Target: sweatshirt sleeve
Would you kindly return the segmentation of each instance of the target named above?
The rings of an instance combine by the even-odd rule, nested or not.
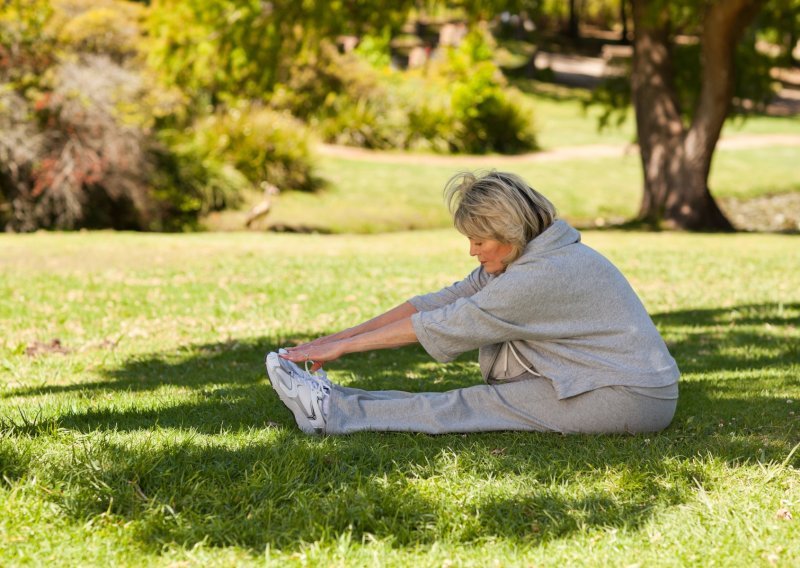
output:
[[[490,277],[485,272],[482,267],[478,267],[464,279],[444,288],[439,291],[413,297],[409,301],[420,313],[437,309],[452,303],[461,298],[465,298],[471,296],[481,290]]]
[[[536,287],[526,273],[508,274],[495,278],[480,290],[468,297],[462,297],[439,308],[414,314],[411,319],[414,330],[420,343],[433,358],[441,362],[451,361],[460,354],[486,345],[504,342],[535,334],[530,323],[537,321],[536,307],[538,303]]]

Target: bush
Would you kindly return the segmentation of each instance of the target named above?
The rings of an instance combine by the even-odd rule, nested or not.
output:
[[[431,63],[427,69],[403,72],[374,68],[356,54],[339,54],[333,46],[325,46],[317,53],[308,54],[294,69],[286,84],[279,86],[269,103],[274,107],[287,110],[306,120],[319,131],[324,141],[380,149],[422,149],[440,152],[461,152],[482,153],[494,151],[512,153],[534,149],[536,145],[531,109],[522,95],[507,88],[499,71],[491,59],[491,46],[483,32],[473,32],[460,48],[446,50],[440,61]],[[370,59],[381,61],[371,51]]]
[[[406,132],[403,118],[393,100],[393,94],[389,83],[381,73],[354,54],[339,54],[335,46],[324,42],[318,51],[308,51],[296,62],[286,83],[279,85],[270,100],[270,107],[286,111],[309,122],[320,134],[324,141],[372,148],[387,148],[404,147]]]
[[[283,113],[257,107],[237,106],[195,120],[186,112],[186,98],[150,85],[135,55],[141,35],[137,26],[145,8],[134,3],[111,0],[40,0],[31,6],[25,3],[0,4],[0,218],[8,230],[25,231],[46,228],[186,229],[196,227],[198,215],[241,204],[246,193],[264,183],[284,189],[312,190],[317,183],[311,172],[308,131],[301,123]]]
[[[66,43],[65,31],[82,29],[86,15],[95,11],[98,2],[66,0],[51,3],[45,1],[4,3],[0,9],[0,57],[0,180],[4,204],[4,220],[7,229],[28,231],[43,227],[65,229],[88,227],[147,228],[157,212],[148,190],[148,180],[153,168],[147,148],[149,134],[140,102],[143,91],[142,75],[135,69],[126,67],[122,55],[112,60],[109,56],[92,54],[84,50],[92,46],[82,40],[73,45]],[[114,0],[101,0],[100,7],[123,10],[131,4]],[[112,31],[95,28],[96,34],[112,37]],[[98,50],[111,50],[111,44],[93,45]]]
[[[211,212],[241,205],[245,193],[252,190],[252,185],[246,177],[230,164],[210,158],[203,153],[192,140],[173,131],[164,130],[159,133],[161,143],[155,146],[152,151],[156,165],[152,183],[153,196],[159,204],[161,213],[157,224],[151,228],[161,230],[185,230],[198,228],[198,218]]]
[[[115,108],[120,101],[134,102],[139,96],[141,84],[137,75],[127,71],[105,57],[95,56],[80,62],[62,64],[54,69],[52,90],[39,94],[32,110],[20,95],[7,92],[4,103],[14,112],[3,114],[2,135],[5,145],[0,161],[1,187],[13,210],[7,228],[25,231],[43,227],[66,229],[87,227],[146,228],[153,212],[147,194],[147,181],[151,168],[145,148],[146,133],[140,126],[125,122]],[[16,147],[21,136],[31,141],[23,147]]]
[[[53,0],[54,14],[48,25],[61,46],[69,51],[107,55],[117,60],[121,60],[136,53],[141,34],[140,24],[144,16],[144,8],[140,4],[118,0]]]
[[[457,137],[453,142],[459,151],[474,153],[493,151],[504,153],[516,153],[536,148],[536,141],[532,110],[521,94],[507,89],[500,71],[492,61],[493,47],[487,34],[478,29],[471,31],[459,48],[448,50],[445,64],[434,71],[451,85],[451,101],[454,115],[458,123]]]
[[[282,190],[312,191],[316,187],[317,181],[312,174],[309,131],[300,121],[288,114],[257,106],[241,105],[219,112],[198,121],[190,131],[200,154],[209,159],[231,164],[255,185],[271,184]]]
[[[0,83],[5,83],[23,92],[29,88],[37,86],[43,75],[55,62],[55,40],[45,27],[52,14],[49,0],[29,0],[25,2],[0,2]]]
[[[155,152],[157,166],[154,181],[154,195],[164,207],[160,229],[180,229],[196,227],[198,217],[219,210],[238,207],[244,203],[248,193],[274,186],[281,190],[311,191],[317,188],[319,181],[312,172],[308,129],[296,119],[286,114],[259,107],[240,106],[202,118],[185,130],[163,130],[160,134],[161,143]]]

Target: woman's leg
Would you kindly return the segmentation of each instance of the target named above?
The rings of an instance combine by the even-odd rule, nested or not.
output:
[[[509,382],[469,387],[441,393],[410,393],[398,391],[370,391],[334,386],[330,396],[326,428],[327,434],[344,434],[359,431],[408,431],[434,434],[507,430],[572,432],[640,432],[661,430],[668,425],[674,413],[676,400],[646,396],[623,387],[608,387],[559,401],[549,379],[526,375]]]

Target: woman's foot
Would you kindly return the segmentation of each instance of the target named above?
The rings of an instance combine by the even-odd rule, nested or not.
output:
[[[324,434],[326,421],[331,384],[323,370],[315,375],[307,372],[300,368],[292,362],[279,357],[279,353],[271,352],[267,356],[265,361],[268,375],[271,383],[284,405],[291,410],[300,429],[307,434]]]

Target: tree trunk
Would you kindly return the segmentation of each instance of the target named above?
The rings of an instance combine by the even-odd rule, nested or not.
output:
[[[632,0],[635,39],[632,80],[632,90],[644,176],[644,194],[638,219],[651,225],[693,230],[731,231],[733,227],[719,208],[708,189],[708,177],[714,150],[731,103],[734,80],[734,54],[736,43],[765,0],[718,0],[704,9],[701,41],[702,67],[700,90],[692,124],[688,127],[684,124],[673,79],[671,52],[671,25],[668,2],[654,0]]]
[[[577,10],[576,4],[576,0],[569,0],[569,12],[568,33],[569,37],[576,39],[579,37],[579,26]]]
[[[628,19],[626,7],[627,0],[620,0],[620,19],[622,24],[621,41],[624,45],[629,43],[628,30]]]

